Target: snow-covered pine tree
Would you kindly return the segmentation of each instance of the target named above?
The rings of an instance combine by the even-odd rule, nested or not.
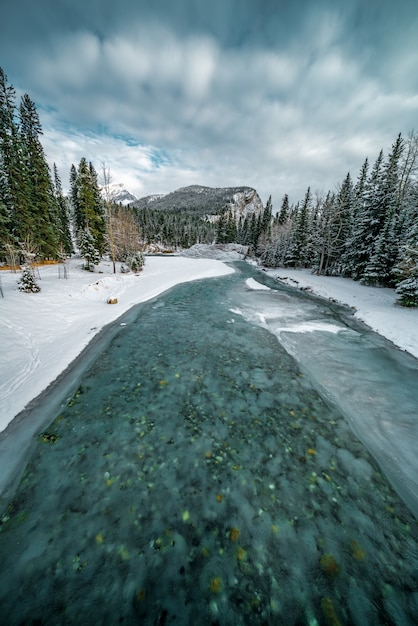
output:
[[[418,307],[418,263],[411,272],[410,277],[402,281],[397,285],[396,292],[398,296],[397,302],[401,305],[407,307]]]
[[[399,259],[392,272],[397,282],[396,292],[399,296],[398,303],[404,306],[418,306],[418,202],[416,202],[414,208],[411,207],[409,218],[409,225],[406,236],[406,242],[402,247],[399,254]],[[418,184],[415,182],[416,192],[416,197],[418,197]]]
[[[341,255],[341,271],[342,275],[347,276],[354,277],[355,273],[356,262],[359,252],[358,248],[360,236],[359,229],[365,205],[365,190],[368,178],[369,162],[366,157],[361,169],[356,183],[353,189],[352,200],[352,205],[350,213],[350,220],[349,227],[346,239],[343,244]]]
[[[328,274],[332,265],[336,243],[336,237],[334,224],[336,199],[334,193],[328,192],[325,200],[321,202],[319,207],[316,225],[316,251],[315,255],[316,259],[316,271],[318,275],[324,274]]]
[[[271,195],[270,195],[262,214],[259,217],[259,228],[260,230],[258,238],[257,243],[256,255],[260,257],[264,257],[266,253],[269,254],[269,250],[271,246],[272,228],[272,211],[273,209],[272,204]],[[271,263],[271,257],[270,260]]]
[[[94,272],[94,266],[99,264],[101,258],[99,252],[96,247],[96,242],[90,230],[87,226],[82,232],[79,237],[79,245],[80,251],[85,260],[84,268],[89,271]]]
[[[307,251],[307,247],[309,232],[311,205],[311,194],[310,187],[308,187],[303,203],[298,209],[293,218],[293,227],[291,232],[292,236],[290,244],[286,253],[285,262],[286,265],[292,267],[305,267],[308,261]]]
[[[141,271],[145,263],[145,258],[142,252],[138,251],[134,253],[127,257],[126,262],[129,268],[135,273],[137,273]]]
[[[358,200],[358,209],[355,216],[351,236],[347,242],[346,265],[350,268],[349,275],[358,280],[363,276],[364,270],[369,260],[372,253],[374,244],[381,227],[382,214],[382,176],[383,150],[381,150],[376,160],[371,173],[367,180],[362,193]]]
[[[381,230],[377,238],[370,258],[365,268],[361,279],[361,283],[373,286],[383,286],[385,287],[393,285],[393,269],[397,256],[398,250],[395,232],[396,226],[396,216],[389,215],[384,226]]]
[[[22,273],[21,277],[18,282],[18,290],[23,292],[30,293],[35,293],[40,292],[41,289],[37,282],[36,282],[33,270],[31,266],[26,264],[22,266]]]

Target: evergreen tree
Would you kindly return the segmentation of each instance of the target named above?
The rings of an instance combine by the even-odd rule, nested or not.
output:
[[[85,228],[85,221],[83,212],[79,201],[78,192],[78,177],[76,165],[72,164],[71,166],[69,179],[70,185],[70,192],[69,196],[72,210],[72,215],[75,232],[76,236],[80,232]]]
[[[55,162],[53,166],[54,178],[54,191],[58,209],[58,215],[60,228],[59,231],[59,241],[65,253],[71,255],[73,251],[67,202],[63,193],[62,184]]]
[[[26,224],[37,247],[41,256],[56,258],[59,241],[57,234],[59,230],[58,215],[58,208],[55,198],[49,169],[39,137],[43,133],[35,105],[26,93],[22,98],[19,110],[20,114],[20,135],[23,148],[23,152],[29,184],[29,197],[30,201],[29,214]]]
[[[273,210],[272,205],[271,194],[262,213],[259,217],[259,233],[257,243],[256,255],[262,257],[270,249],[272,230],[272,212]]]
[[[235,219],[233,214],[230,210],[227,212],[228,218],[227,216],[226,229],[226,242],[229,243],[235,242],[237,239],[237,227]]]
[[[368,258],[362,269],[361,280],[366,284],[389,286],[391,281],[392,271],[397,255],[397,224],[400,210],[399,203],[399,178],[398,173],[399,161],[404,147],[404,143],[399,133],[387,160],[384,164],[373,195],[369,204],[370,214],[374,220],[369,224],[368,235]]]
[[[405,148],[402,154],[399,165],[399,181],[397,202],[400,208],[403,209],[410,195],[414,175],[416,175],[418,167],[418,134],[413,131],[411,131],[405,144]]]
[[[292,240],[290,245],[286,254],[285,263],[286,265],[296,267],[305,267],[308,263],[308,253],[307,248],[309,233],[309,224],[311,208],[311,194],[310,187],[308,187],[302,206],[298,209],[296,214],[294,217],[294,228],[292,234]]]
[[[1,229],[3,246],[6,240],[12,245],[18,245],[18,242],[23,240],[31,230],[29,215],[30,200],[28,186],[28,176],[23,155],[23,149],[16,120],[16,108],[15,101],[16,95],[13,86],[7,84],[7,77],[0,66],[0,201],[2,221]]]
[[[22,275],[18,283],[18,290],[23,292],[30,293],[38,293],[41,289],[37,282],[36,282],[33,270],[29,265],[23,265],[22,270]]]
[[[373,248],[373,252],[364,270],[361,283],[374,286],[391,286],[393,283],[393,268],[397,255],[397,248],[394,234],[395,230],[394,225],[391,219],[387,219],[385,226],[381,230],[377,238]]]
[[[290,212],[289,205],[289,199],[287,194],[285,194],[283,198],[283,199],[280,212],[278,216],[278,223],[281,225],[285,224],[289,217]]]
[[[83,249],[86,245],[86,236],[89,243],[89,247],[94,244],[99,259],[105,251],[106,233],[106,223],[103,200],[101,196],[97,178],[97,174],[92,163],[87,163],[85,157],[81,158],[77,171],[73,164],[70,174],[70,195],[73,207],[74,221],[78,245],[84,257]]]
[[[352,229],[352,233],[348,242],[349,252],[346,259],[349,267],[349,275],[358,280],[363,276],[365,268],[372,254],[374,244],[382,226],[381,203],[382,171],[383,153],[381,150],[369,178],[364,186],[358,206],[358,209]]]
[[[227,224],[227,219],[228,217],[226,208],[221,213],[219,219],[217,223],[217,235],[216,237],[217,243],[225,243],[228,241]]]
[[[396,292],[399,297],[398,297],[397,301],[400,305],[408,307],[418,307],[418,261],[414,268],[411,272],[409,277],[399,283],[396,289]]]
[[[400,249],[398,262],[393,268],[392,273],[398,283],[397,285],[396,292],[399,296],[398,302],[404,306],[418,306],[418,201],[416,201],[414,206],[410,209],[409,222],[405,243]],[[418,199],[418,184],[414,185],[417,193],[413,195]]]
[[[85,269],[92,272],[94,271],[94,266],[99,264],[100,260],[100,256],[98,252],[94,236],[92,234],[88,226],[86,226],[84,230],[80,233],[79,240],[79,245],[80,251],[85,260]]]
[[[335,233],[335,227],[334,222],[336,209],[335,208],[336,201],[335,194],[328,192],[326,198],[320,208],[317,223],[317,256],[319,252],[319,257],[316,270],[318,275],[329,273],[329,269],[333,262],[336,244],[336,237],[339,237]]]
[[[98,175],[92,163],[89,161],[89,171],[93,194],[94,200],[94,205],[95,209],[93,214],[89,219],[89,228],[91,229],[96,241],[97,248],[101,257],[105,251],[107,239],[107,231],[105,209],[100,187],[98,181]]]
[[[365,191],[367,183],[369,166],[368,158],[366,158],[363,164],[358,178],[356,184],[353,189],[352,202],[352,207],[350,213],[349,229],[341,253],[341,273],[346,276],[354,277],[357,259],[359,254],[358,246],[362,237],[359,229],[365,206]]]

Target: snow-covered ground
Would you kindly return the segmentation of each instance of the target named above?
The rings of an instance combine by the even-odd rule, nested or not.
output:
[[[393,289],[368,287],[350,279],[338,277],[320,276],[311,274],[309,270],[279,269],[267,270],[268,275],[276,277],[282,282],[300,289],[308,289],[319,296],[334,300],[354,308],[356,317],[367,325],[402,349],[418,358],[418,309],[410,309],[402,307],[396,304],[396,296]]]
[[[67,279],[59,278],[58,266],[44,266],[39,269],[41,292],[34,294],[21,293],[16,287],[20,274],[1,270],[0,277],[4,297],[0,299],[0,431],[4,430],[9,423],[30,401],[41,393],[80,353],[102,327],[116,319],[134,305],[152,298],[179,283],[231,273],[232,269],[219,260],[176,257],[148,257],[140,275],[113,273],[111,263],[102,262],[94,274],[81,270],[81,260],[71,260]],[[107,304],[108,298],[118,298],[118,304]]]
[[[197,279],[227,274],[234,271],[218,259],[171,257],[148,257],[143,271],[140,275],[112,273],[111,263],[102,263],[94,275],[83,271],[78,260],[72,260],[67,279],[59,278],[57,266],[40,267],[41,292],[37,294],[25,294],[17,290],[18,275],[5,270],[0,273],[4,298],[0,298],[0,432],[34,398],[42,392],[79,354],[101,328],[116,319],[135,304],[148,300],[177,284]],[[309,288],[320,296],[332,298],[355,308],[357,317],[401,348],[418,357],[418,310],[405,309],[395,305],[395,295],[393,290],[366,287],[347,279],[317,276],[302,270],[278,270],[267,272],[298,288]],[[118,304],[107,304],[108,297],[118,298]],[[228,261],[228,254],[220,257]]]

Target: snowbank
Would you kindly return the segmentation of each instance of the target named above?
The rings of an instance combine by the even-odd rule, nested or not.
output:
[[[418,309],[409,309],[396,305],[396,296],[393,289],[384,288],[368,287],[350,279],[338,277],[312,275],[309,270],[279,269],[267,270],[268,275],[276,278],[282,282],[300,289],[307,289],[320,296],[340,302],[355,309],[355,316],[377,332],[391,341],[397,346],[418,358]]]
[[[224,275],[234,271],[219,260],[174,257],[148,257],[142,273],[138,275],[130,274],[112,274],[112,263],[102,263],[94,274],[81,270],[81,260],[71,260],[67,279],[59,278],[58,266],[42,266],[39,271],[41,292],[36,294],[21,293],[17,289],[17,281],[20,275],[7,271],[1,271],[0,276],[4,298],[0,298],[0,341],[1,345],[0,362],[0,431],[4,430],[16,415],[25,408],[28,402],[40,394],[80,353],[102,327],[116,319],[134,305],[152,298],[177,284],[198,279]],[[118,304],[107,304],[109,298],[117,298]]]
[[[227,244],[215,244],[211,245],[207,244],[196,244],[182,252],[182,255],[187,257],[200,258],[215,259],[223,261],[239,261],[244,259],[248,254],[248,247],[240,244],[229,243]]]

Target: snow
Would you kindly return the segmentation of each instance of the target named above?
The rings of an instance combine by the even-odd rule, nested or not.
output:
[[[111,263],[102,262],[94,274],[81,269],[81,260],[71,260],[67,279],[59,278],[58,265],[39,267],[41,293],[29,294],[18,291],[17,284],[20,274],[5,270],[1,271],[0,276],[4,298],[0,298],[1,315],[0,320],[0,431],[4,430],[18,413],[54,381],[57,377],[79,354],[103,326],[112,322],[137,303],[151,299],[179,283],[233,273],[232,269],[219,260],[176,257],[147,257],[143,271],[139,275],[114,273]],[[118,298],[118,304],[107,304],[108,298]]]
[[[364,322],[373,330],[385,337],[397,346],[418,358],[418,309],[400,307],[396,302],[396,295],[393,289],[386,288],[368,287],[350,279],[344,278],[311,274],[309,270],[285,269],[268,270],[267,274],[291,286],[308,290],[320,296],[349,306],[355,309],[355,317]]]
[[[246,284],[249,289],[256,290],[270,290],[270,288],[266,286],[251,278],[246,280]]]

